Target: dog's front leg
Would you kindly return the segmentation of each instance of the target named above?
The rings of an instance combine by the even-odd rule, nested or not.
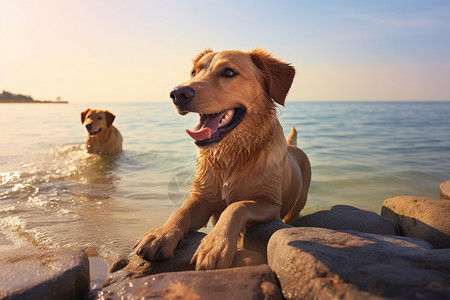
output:
[[[264,222],[280,218],[280,207],[273,203],[258,201],[240,201],[229,205],[221,214],[217,223],[213,229],[202,241],[192,259],[191,263],[196,262],[196,270],[209,270],[219,268],[226,268],[231,267],[234,256],[237,250],[237,241],[240,233],[244,228],[247,223],[255,223]]]
[[[149,230],[133,248],[136,250],[136,254],[149,261],[168,259],[172,257],[174,253],[174,251],[182,237],[186,235],[190,231],[197,230],[205,226],[212,214],[203,201],[195,197],[189,196],[183,205],[172,214],[164,225],[158,228]]]

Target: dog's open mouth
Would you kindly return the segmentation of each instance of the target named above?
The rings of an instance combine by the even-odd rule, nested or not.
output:
[[[187,129],[186,132],[194,139],[197,146],[206,146],[220,141],[232,130],[241,122],[244,117],[246,112],[244,108],[235,108],[212,114],[200,114],[200,120],[192,130]]]
[[[89,131],[89,135],[94,136],[101,132],[102,128],[101,128],[96,131]]]

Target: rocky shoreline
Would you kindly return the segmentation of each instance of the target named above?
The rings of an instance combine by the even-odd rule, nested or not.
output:
[[[279,221],[273,221],[248,228],[243,241],[243,249],[236,256],[233,269],[196,272],[189,262],[205,233],[195,232],[185,238],[172,259],[166,261],[149,263],[134,255],[124,269],[117,263],[101,288],[90,289],[89,261],[85,251],[64,249],[40,250],[22,249],[2,255],[0,259],[0,299],[139,299],[150,298],[183,299],[285,299],[450,299],[450,180],[441,183],[439,199],[411,196],[396,197],[385,200],[380,215],[374,212],[343,205],[334,206],[328,211],[321,211],[300,217],[289,225]]]

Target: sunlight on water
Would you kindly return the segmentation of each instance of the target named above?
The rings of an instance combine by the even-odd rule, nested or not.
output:
[[[152,122],[153,116],[145,115],[138,109],[136,114],[133,107],[123,106],[111,110],[117,113],[116,125],[125,136],[124,153],[114,157],[103,157],[87,154],[84,148],[85,131],[79,120],[79,115],[85,106],[32,106],[36,110],[41,110],[37,119],[34,110],[32,118],[23,117],[22,105],[8,105],[9,115],[16,115],[19,110],[23,119],[28,120],[28,127],[23,124],[13,132],[3,130],[4,140],[8,141],[0,154],[0,233],[13,240],[17,246],[30,245],[50,247],[77,247],[85,249],[90,256],[102,256],[112,261],[131,252],[134,244],[144,233],[153,227],[160,226],[179,204],[178,198],[187,194],[189,182],[179,185],[169,198],[169,181],[180,174],[189,174],[194,167],[195,147],[190,143],[191,150],[189,154],[184,151],[179,155],[166,155],[164,149],[177,154],[177,141],[173,139],[167,140],[167,133],[162,134],[157,122]],[[126,108],[131,116],[138,117],[134,122],[122,118],[125,124],[120,124],[120,112]],[[190,159],[189,165],[178,166],[176,161]],[[5,128],[9,123],[5,117],[0,120],[0,127]],[[58,115],[58,119],[48,122],[52,115]],[[181,138],[180,134],[174,134],[174,138]],[[161,113],[155,112],[155,117]]]
[[[102,256],[111,261],[130,253],[135,242],[147,231],[164,223],[172,211],[179,207],[188,194],[195,167],[196,148],[184,129],[193,127],[197,120],[197,115],[178,116],[169,103],[121,104],[99,105],[93,108],[109,109],[116,114],[115,124],[124,136],[124,152],[118,156],[108,157],[87,154],[84,148],[86,133],[80,121],[80,112],[90,106],[77,104],[61,105],[2,105],[0,113],[0,139],[4,142],[0,149],[0,247],[9,247],[11,242],[16,246],[77,247],[85,249],[90,256]],[[313,178],[307,204],[303,213],[329,208],[337,204],[347,204],[380,212],[382,202],[387,198],[402,195],[416,195],[439,197],[439,184],[450,177],[450,122],[447,118],[450,112],[450,103],[326,103],[301,102],[287,104],[287,108],[278,110],[286,135],[294,124],[298,130],[298,144],[309,156],[312,166]],[[22,121],[11,131],[11,126],[19,114]]]

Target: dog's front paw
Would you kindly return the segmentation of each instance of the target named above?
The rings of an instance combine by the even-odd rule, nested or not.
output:
[[[148,261],[161,260],[165,260],[170,258],[173,256],[175,248],[176,248],[182,236],[179,231],[172,231],[168,230],[162,227],[155,229],[151,230],[145,234],[137,244],[133,247],[136,251],[136,254]]]
[[[214,230],[206,236],[202,241],[194,255],[191,261],[191,264],[196,261],[196,270],[207,270],[229,268],[232,264],[234,256],[237,251],[237,240],[234,240],[221,233],[215,233]]]

